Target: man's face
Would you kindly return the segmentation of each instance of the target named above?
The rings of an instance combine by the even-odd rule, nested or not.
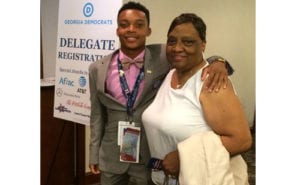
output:
[[[202,53],[204,51],[206,43],[201,40],[197,31],[194,27],[192,23],[185,23],[178,25],[169,33],[167,41],[166,51],[166,55],[169,62],[177,69],[182,70],[184,71],[189,70],[202,61],[203,56]]]
[[[122,51],[125,52],[129,50],[138,52],[144,49],[146,41],[146,37],[150,35],[151,34],[151,30],[148,26],[148,24],[145,13],[141,11],[133,9],[129,9],[121,12],[118,17],[118,23],[117,34],[119,37],[120,42]]]

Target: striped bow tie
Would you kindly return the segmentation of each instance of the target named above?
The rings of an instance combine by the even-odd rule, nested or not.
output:
[[[139,58],[141,59],[129,60],[131,59],[125,59],[121,60],[122,65],[123,69],[124,70],[130,69],[129,68],[131,64],[135,64],[138,68],[142,68],[144,63],[144,62],[143,58]]]

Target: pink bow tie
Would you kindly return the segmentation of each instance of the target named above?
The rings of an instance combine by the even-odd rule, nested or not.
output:
[[[131,64],[135,64],[138,68],[142,68],[143,66],[144,61],[143,58],[139,58],[134,60],[126,59],[122,59],[121,61],[123,69],[124,70],[130,69],[129,68]]]

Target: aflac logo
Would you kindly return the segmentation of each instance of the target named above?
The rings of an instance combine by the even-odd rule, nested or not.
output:
[[[79,80],[79,84],[82,88],[83,87],[86,85],[86,78],[84,76],[80,76]]]
[[[92,4],[93,3],[89,3],[89,2],[85,4],[83,8],[83,13],[85,17],[89,17],[93,14],[94,8]]]
[[[66,77],[63,78],[62,76],[59,81],[59,84],[70,86],[74,86],[74,81],[70,80]]]

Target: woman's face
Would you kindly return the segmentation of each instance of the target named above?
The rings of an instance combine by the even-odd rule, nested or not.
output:
[[[182,23],[184,24],[177,25],[169,34],[167,39],[166,54],[168,61],[178,70],[184,71],[192,69],[194,66],[202,62],[203,56],[202,52],[203,54],[205,47],[206,43],[201,40],[197,31],[195,28],[192,23]]]

